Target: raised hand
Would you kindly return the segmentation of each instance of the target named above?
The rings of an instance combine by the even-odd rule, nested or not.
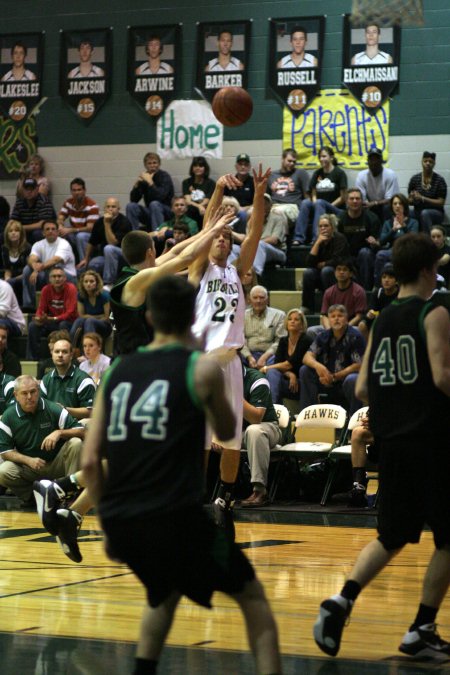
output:
[[[223,188],[236,189],[242,186],[242,182],[238,178],[232,174],[226,174],[222,176],[217,180],[217,185]]]
[[[261,191],[265,192],[267,187],[267,182],[271,172],[271,168],[270,167],[263,173],[262,163],[259,163],[257,172],[254,168],[253,171],[253,177],[254,181],[255,191]]]

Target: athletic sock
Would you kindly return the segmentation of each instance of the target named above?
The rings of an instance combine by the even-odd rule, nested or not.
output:
[[[158,661],[154,660],[149,660],[136,657],[135,662],[135,668],[132,675],[155,675],[157,671],[157,667]]]
[[[221,480],[218,493],[218,498],[225,501],[226,508],[231,508],[232,504],[234,500],[234,483],[227,483]]]
[[[419,627],[428,624],[434,624],[438,610],[439,609],[428,606],[421,603],[418,610],[416,617],[413,623],[409,629],[410,632],[415,630]]]
[[[63,489],[67,496],[73,493],[79,491],[80,487],[75,478],[75,474],[61,478],[54,481],[57,484]]]
[[[345,581],[345,583],[341,591],[341,596],[346,599],[352,602],[352,603],[356,600],[362,589],[358,582],[351,580]]]

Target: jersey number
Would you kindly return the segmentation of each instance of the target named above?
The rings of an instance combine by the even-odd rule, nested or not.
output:
[[[224,322],[226,317],[226,312],[227,302],[223,297],[219,296],[214,300],[214,304],[217,309],[212,316],[211,320],[214,321]],[[234,298],[231,301],[232,310],[229,316],[230,321],[233,322],[235,317],[236,308],[238,303],[238,299]]]
[[[413,339],[410,335],[400,335],[395,344],[396,356],[396,361],[393,360],[391,338],[387,337],[382,339],[377,349],[373,363],[373,372],[380,375],[379,383],[383,386],[391,386],[397,384],[397,378],[402,383],[406,385],[414,383],[418,376],[418,371],[416,358],[415,343]]]
[[[169,388],[169,381],[155,380],[142,394],[130,410],[129,420],[133,422],[142,423],[141,438],[155,440],[164,440],[168,434],[166,424],[170,415],[166,404]],[[132,384],[128,382],[122,382],[114,388],[111,394],[112,403],[111,407],[110,422],[107,428],[107,438],[111,441],[127,440],[128,427],[125,421],[129,398],[132,388]]]

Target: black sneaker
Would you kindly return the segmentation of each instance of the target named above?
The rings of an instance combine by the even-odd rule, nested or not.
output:
[[[367,507],[368,503],[366,491],[366,485],[354,481],[352,489],[348,494],[348,501],[347,503],[349,507],[360,508]]]
[[[52,536],[58,534],[58,521],[56,512],[61,506],[61,502],[66,496],[65,492],[58,484],[46,479],[33,482],[33,492],[35,497],[37,510],[43,526]]]
[[[336,656],[339,650],[342,633],[352,609],[353,603],[347,599],[347,608],[345,608],[333,598],[330,598],[321,603],[319,614],[313,629],[314,638],[317,644],[322,651],[331,656]]]
[[[234,542],[235,538],[235,529],[233,515],[233,503],[229,504],[222,498],[218,497],[212,505],[212,513],[215,524],[226,531],[227,537],[230,541]]]
[[[77,541],[77,537],[82,521],[82,516],[76,512],[69,509],[57,509],[57,516],[58,527],[57,536],[57,540],[65,554],[73,561],[78,563],[82,561],[82,556]]]
[[[413,657],[420,658],[430,658],[439,661],[445,661],[450,659],[450,643],[442,639],[437,632],[437,625],[433,623],[420,626],[416,630],[407,632],[404,636],[399,648],[401,652]]]

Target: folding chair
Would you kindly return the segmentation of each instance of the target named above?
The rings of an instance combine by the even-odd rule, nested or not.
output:
[[[366,406],[357,410],[351,417],[342,439],[342,445],[338,445],[332,449],[328,456],[331,459],[336,460],[332,465],[324,490],[320,504],[323,506],[325,505],[329,496],[333,483],[338,471],[338,465],[340,461],[351,461],[351,444],[347,444],[349,439],[354,428],[360,425],[369,408]]]
[[[347,414],[344,408],[336,404],[314,404],[301,411],[297,417],[295,425],[298,430],[316,430],[320,433],[331,430],[333,434],[333,439],[308,441],[298,441],[284,445],[281,449],[280,456],[290,462],[293,458],[299,472],[299,464],[308,463],[328,457],[335,445],[340,442],[343,430],[346,424]],[[341,431],[336,442],[336,432]]]

